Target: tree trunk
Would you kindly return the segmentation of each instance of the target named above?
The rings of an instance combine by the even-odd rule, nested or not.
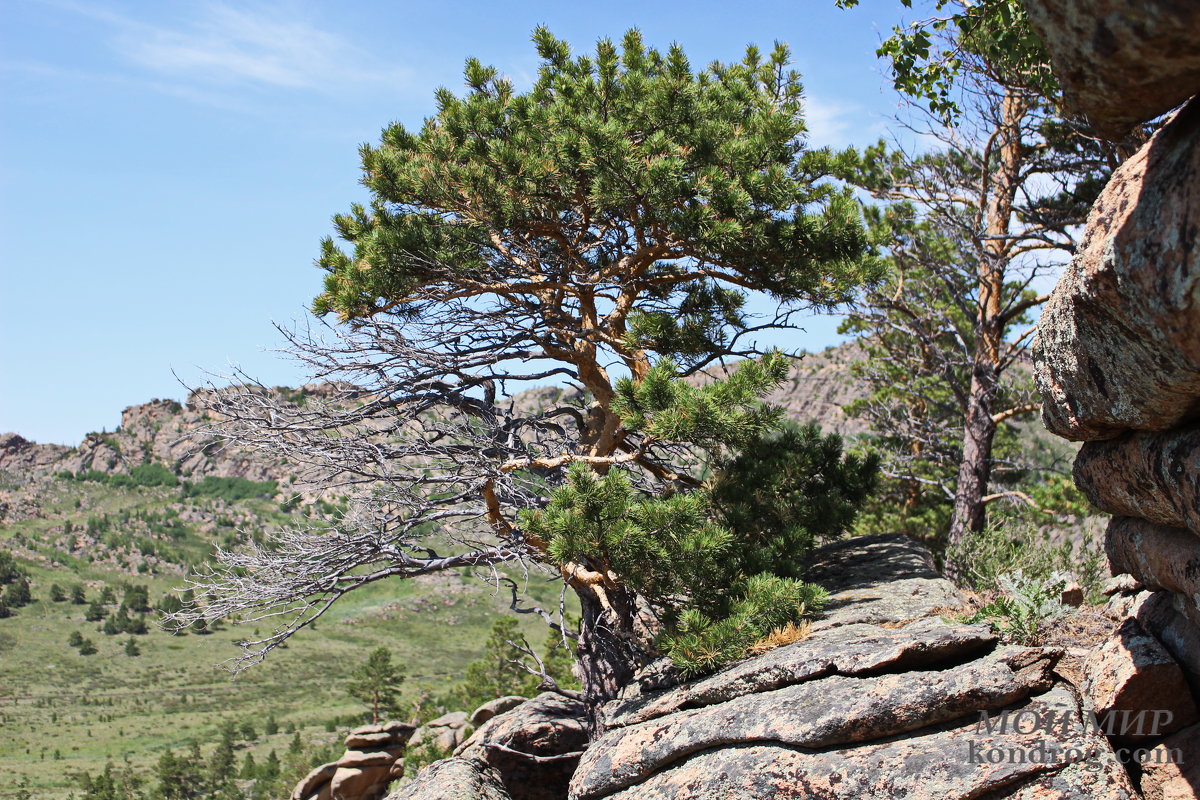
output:
[[[992,466],[992,447],[997,426],[992,420],[992,407],[998,383],[998,376],[994,364],[977,357],[973,372],[964,431],[962,456],[959,469],[945,564],[946,577],[960,585],[965,577],[960,564],[952,555],[968,533],[982,530],[986,522],[984,499],[988,489]]]
[[[972,375],[964,423],[963,448],[947,545],[945,576],[957,583],[962,583],[965,576],[953,555],[968,533],[981,530],[986,522],[984,498],[987,494],[992,468],[992,448],[997,425],[993,420],[993,408],[999,385],[1003,345],[1006,273],[1012,256],[1011,221],[1016,191],[1020,185],[1023,154],[1022,122],[1029,109],[1028,100],[1010,90],[1003,98],[998,126],[984,159],[990,168],[980,196],[980,214],[985,236],[978,240],[979,276]]]
[[[609,586],[604,595],[610,610],[606,610],[594,592],[577,590],[581,605],[581,619],[577,656],[583,695],[588,717],[590,734],[593,739],[603,732],[602,705],[617,696],[621,689],[631,681],[636,671],[648,661],[647,643],[639,628],[635,594],[622,586]]]

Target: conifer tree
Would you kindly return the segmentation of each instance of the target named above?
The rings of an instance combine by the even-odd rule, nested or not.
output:
[[[371,707],[372,724],[378,724],[381,715],[395,712],[399,687],[405,678],[403,666],[392,663],[392,654],[387,647],[379,647],[372,652],[365,663],[354,672],[347,687],[348,694]]]
[[[107,616],[107,612],[103,605],[99,600],[95,600],[89,605],[84,617],[86,621],[99,621],[103,619]]]
[[[1077,234],[1095,197],[1122,156],[1144,138],[1145,131],[1133,132],[1129,141],[1114,146],[1090,136],[1083,121],[1067,116],[1045,51],[1018,0],[936,0],[937,15],[896,28],[877,53],[889,61],[895,88],[929,114],[905,124],[943,145],[939,152],[908,153],[881,142],[854,156],[846,177],[881,199],[904,204],[928,225],[908,230],[928,238],[916,246],[903,232],[891,254],[903,260],[919,256],[918,270],[930,273],[940,296],[927,306],[920,281],[892,284],[895,293],[876,295],[863,332],[879,332],[875,345],[921,355],[921,360],[949,370],[945,380],[954,385],[961,373],[966,379],[955,400],[960,407],[954,441],[932,446],[921,426],[938,418],[924,393],[930,372],[911,372],[899,399],[911,411],[908,447],[918,449],[917,457],[940,458],[937,451],[956,450],[946,541],[951,552],[960,550],[968,533],[984,530],[988,503],[1004,498],[1030,498],[1010,488],[991,492],[1003,440],[1005,423],[1035,412],[1040,406],[1029,393],[1015,398],[1009,369],[1022,360],[1033,327],[1021,324],[1048,298],[1032,290],[1053,265],[1054,250],[1060,261],[1075,251]],[[941,481],[916,470],[904,475],[911,503],[916,501],[920,480]],[[948,578],[964,579],[953,557],[945,563]],[[903,344],[894,332],[906,324],[916,340]],[[920,340],[921,334],[935,329],[949,341]],[[930,319],[911,319],[911,306]],[[837,0],[842,7],[857,6],[857,0]],[[941,469],[926,461],[924,471]]]
[[[3,601],[9,607],[15,609],[23,607],[32,601],[32,595],[28,579],[22,574],[16,577],[13,581],[6,586],[3,592]]]
[[[538,680],[521,666],[523,654],[516,643],[524,641],[515,618],[502,615],[495,620],[485,643],[483,656],[468,665],[463,680],[453,693],[452,698],[458,707],[469,712],[494,698],[511,695],[530,696],[536,691]]]
[[[243,761],[238,777],[242,780],[249,780],[259,778],[259,770],[253,757],[253,753],[247,752]]]
[[[82,605],[87,603],[85,587],[81,584],[75,584],[71,590],[71,603],[77,605]]]
[[[67,599],[64,591],[60,585],[55,583],[50,586],[48,594],[51,601],[54,602],[62,602]]]
[[[312,466],[306,481],[375,487],[337,525],[276,532],[272,540],[224,555],[218,568],[196,580],[207,602],[178,617],[293,613],[266,639],[246,642],[244,659],[251,663],[322,613],[339,596],[373,580],[522,561],[558,576],[579,596],[582,612],[576,647],[585,701],[595,713],[654,653],[654,603],[677,621],[734,612],[742,623],[778,624],[812,611],[820,594],[792,576],[804,553],[784,553],[784,574],[738,571],[772,559],[732,555],[771,546],[759,531],[726,528],[712,505],[703,477],[776,429],[782,414],[758,401],[787,375],[788,359],[757,344],[761,335],[795,326],[797,314],[842,303],[877,272],[855,200],[827,179],[838,167],[829,152],[806,150],[801,84],[782,44],[766,55],[751,46],[741,61],[694,70],[681,48],[652,49],[632,30],[619,45],[601,39],[592,55],[573,57],[567,44],[539,27],[533,38],[542,62],[533,88],[522,94],[494,69],[468,59],[465,96],[438,89],[435,112],[418,131],[394,124],[360,154],[371,203],[334,218],[348,253],[327,239],[319,262],[328,274],[313,311],[346,322],[331,341],[290,331],[295,352],[322,377],[357,385],[340,397],[296,405],[256,389],[217,390],[208,399],[223,421],[216,434]],[[504,399],[517,391],[553,380],[570,384],[557,402],[533,410]],[[616,518],[624,535],[593,540],[582,534]],[[726,360],[741,362],[708,382],[688,380]],[[774,312],[751,314],[746,301],[756,293],[770,299]],[[758,628],[740,623],[720,636],[745,642]],[[704,593],[723,582],[737,595],[719,603]],[[633,515],[617,518],[605,502]],[[872,464],[848,465],[866,476]]]
[[[279,778],[281,771],[280,759],[273,748],[268,754],[266,759],[260,769],[260,779],[267,782],[274,781]]]

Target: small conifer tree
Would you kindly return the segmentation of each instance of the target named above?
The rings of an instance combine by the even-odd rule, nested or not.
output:
[[[390,650],[385,647],[379,647],[372,652],[365,663],[354,672],[347,687],[348,694],[371,707],[372,724],[378,724],[381,715],[395,711],[399,687],[405,678],[403,666],[393,663]]]

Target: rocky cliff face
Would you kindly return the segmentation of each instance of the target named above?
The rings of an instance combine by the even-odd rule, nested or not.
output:
[[[89,433],[77,447],[35,444],[14,433],[0,434],[0,471],[26,476],[44,476],[63,471],[75,473],[91,470],[107,473],[127,473],[135,467],[148,462],[163,464],[182,476],[201,478],[207,476],[244,478],[256,481],[284,481],[294,468],[281,462],[273,462],[255,454],[224,446],[204,431],[216,420],[205,409],[205,391],[199,390],[190,395],[185,406],[171,400],[155,400],[123,410],[120,427],[110,433]],[[325,384],[312,384],[296,390],[275,389],[297,398],[328,397],[339,388]]]
[[[1097,709],[1165,714],[1179,730],[1157,746],[1178,751],[1183,761],[1141,768],[1141,787],[1147,798],[1200,798],[1200,725],[1195,725],[1200,689],[1200,399],[1200,98],[1200,4],[1170,0],[1150,0],[1135,5],[1101,0],[1028,0],[1026,6],[1047,42],[1068,103],[1094,123],[1098,133],[1115,137],[1189,99],[1139,151],[1118,168],[1090,213],[1083,245],[1045,306],[1035,345],[1035,365],[1047,428],[1058,435],[1084,443],[1075,462],[1075,481],[1097,507],[1115,515],[1107,530],[1107,549],[1114,574],[1129,573],[1133,585],[1153,590],[1109,604],[1120,624],[1110,642],[1087,663],[1084,692]]]
[[[92,470],[109,473],[128,473],[132,468],[149,461],[164,464],[183,476],[241,477],[257,481],[283,481],[294,471],[291,466],[217,443],[204,429],[215,421],[205,410],[206,390],[193,391],[184,405],[164,399],[125,408],[119,428],[111,433],[90,433],[76,448],[32,443],[15,433],[0,434],[0,471],[28,475],[47,475],[62,471],[77,472]],[[793,367],[787,381],[767,399],[781,406],[795,419],[816,421],[825,431],[852,434],[866,430],[862,422],[847,417],[840,406],[862,395],[863,388],[850,374],[850,363],[859,356],[855,345],[845,345],[808,356]],[[352,386],[311,383],[296,390],[274,389],[296,399],[330,398]],[[562,389],[532,389],[515,398],[518,405],[540,406],[559,397]]]

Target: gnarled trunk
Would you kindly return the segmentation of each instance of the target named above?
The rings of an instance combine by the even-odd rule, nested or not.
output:
[[[589,591],[577,591],[581,605],[581,621],[577,652],[579,675],[588,716],[590,734],[593,739],[602,732],[603,723],[601,706],[617,696],[621,689],[631,681],[636,671],[649,660],[648,642],[640,629],[635,594],[624,586],[609,586],[604,594],[605,605],[596,593]]]

